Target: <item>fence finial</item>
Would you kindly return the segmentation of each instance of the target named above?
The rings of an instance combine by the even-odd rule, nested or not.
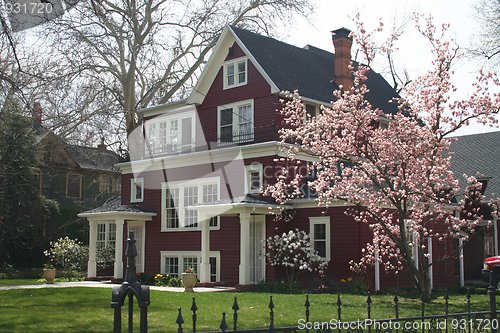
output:
[[[137,279],[135,260],[137,253],[133,231],[130,231],[127,241],[127,248],[125,253],[127,257],[127,268],[125,276],[125,281],[119,286],[112,287],[112,298],[111,305],[114,309],[114,332],[116,333],[121,332],[121,309],[124,304],[124,300],[128,295],[129,301],[129,309],[128,313],[129,317],[128,321],[129,325],[129,331],[131,330],[133,322],[133,298],[136,297],[140,308],[140,333],[147,333],[147,308],[150,303],[150,294],[148,286],[141,286]]]

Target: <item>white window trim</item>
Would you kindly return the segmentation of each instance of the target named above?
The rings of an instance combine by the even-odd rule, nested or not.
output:
[[[325,230],[326,234],[326,256],[325,261],[328,262],[331,260],[331,244],[330,223],[330,217],[328,216],[324,216],[320,217],[309,217],[310,227],[310,236],[312,248],[314,249],[314,225],[319,224],[325,224],[326,226]]]
[[[242,57],[234,59],[224,62],[223,67],[223,90],[231,89],[237,87],[242,86],[247,84],[248,80],[248,57]],[[239,82],[239,77],[236,64],[241,62],[245,61],[245,78],[244,82]],[[235,71],[234,72],[234,84],[232,85],[228,85],[227,80],[227,67],[229,66],[233,66]]]
[[[238,114],[233,110],[240,106],[250,104],[251,110],[251,117],[250,122],[252,126],[253,135],[251,139],[247,140],[249,142],[253,140],[255,133],[254,112],[255,114],[254,107],[254,99],[248,99],[229,104],[218,106],[217,111],[217,138],[221,138],[221,110],[229,109],[233,109],[232,115],[233,117],[232,121],[233,127],[233,132],[239,132]],[[234,126],[238,126],[237,130]]]
[[[245,180],[244,187],[244,194],[248,193],[257,194],[261,193],[261,190],[263,186],[263,165],[260,163],[252,163],[252,164],[244,166],[245,171],[244,182]],[[251,190],[250,185],[251,180],[250,173],[258,170],[259,174],[259,178],[260,188],[257,190]]]
[[[130,194],[131,192],[130,202],[132,203],[143,202],[144,200],[144,178],[132,178],[131,181],[131,189]],[[136,198],[136,184],[141,184],[141,198],[139,199]]]
[[[150,152],[152,156],[159,155],[180,152],[184,150],[181,142],[182,138],[182,120],[187,118],[191,118],[191,151],[194,150],[196,134],[196,119],[194,110],[188,112],[183,112],[172,115],[164,116],[159,116],[149,120],[145,121],[146,138],[145,143],[146,147],[146,152]],[[177,120],[177,127],[179,143],[179,148],[175,150],[167,151],[157,152],[151,149],[150,138],[150,127],[155,125],[155,132],[157,141],[159,137],[159,124],[165,122],[168,124],[173,120]],[[171,135],[167,129],[167,131],[167,138]],[[157,144],[160,145],[159,141]]]
[[[307,106],[309,105],[314,107],[315,108],[315,112],[314,117],[316,117],[318,116],[320,112],[319,111],[319,106],[315,104],[311,103],[304,102],[303,106],[304,108],[304,122],[306,122],[308,118]]]
[[[202,230],[200,226],[196,227],[184,227],[184,211],[185,207],[183,202],[184,198],[184,188],[194,186],[198,186],[198,198],[203,197],[203,185],[217,184],[218,189],[217,200],[220,200],[220,194],[221,190],[220,185],[220,177],[213,177],[184,181],[162,182],[161,187],[162,192],[161,197],[162,202],[161,209],[161,232],[198,231]],[[166,210],[165,193],[166,187],[171,188],[179,188],[179,202],[182,204],[177,209],[179,220],[179,228],[166,228],[166,217],[165,210]],[[210,230],[220,230],[220,217],[217,226],[211,226]],[[200,204],[203,201],[199,200]]]
[[[201,251],[160,251],[160,259],[161,261],[160,270],[162,274],[165,274],[165,257],[177,257],[179,264],[179,276],[182,272],[183,262],[183,258],[188,257],[198,257],[198,270],[201,263],[202,256],[201,258]],[[220,282],[220,251],[209,251],[209,257],[216,257],[216,282]],[[195,272],[198,274],[200,272]]]
[[[107,221],[98,221],[97,224],[97,231],[98,229],[98,225],[105,225],[105,230],[104,232],[105,238],[103,242],[104,242],[104,247],[106,248],[110,246],[111,239],[110,238],[111,234],[110,225],[115,224],[115,222]],[[115,239],[112,241],[115,243],[114,245],[116,246],[116,227],[115,230]],[[96,244],[100,242],[96,237]]]

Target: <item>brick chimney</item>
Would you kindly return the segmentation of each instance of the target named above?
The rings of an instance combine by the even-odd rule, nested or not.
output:
[[[101,143],[97,146],[100,150],[104,151],[107,150],[107,145],[105,143],[105,138],[103,137],[101,137]]]
[[[334,65],[334,71],[335,83],[338,85],[342,85],[344,90],[350,89],[353,85],[352,73],[348,67],[351,61],[351,48],[353,39],[348,35],[352,32],[346,28],[341,28],[336,30],[332,31],[332,39],[334,46],[335,50]]]
[[[33,119],[35,124],[38,125],[42,125],[42,108],[40,103],[39,102],[35,102],[33,106]]]

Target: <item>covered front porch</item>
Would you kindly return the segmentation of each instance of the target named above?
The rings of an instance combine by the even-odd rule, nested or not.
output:
[[[122,280],[124,275],[123,258],[125,229],[127,233],[133,230],[136,241],[136,246],[138,254],[136,258],[136,264],[138,271],[143,271],[145,260],[145,227],[147,222],[152,220],[156,213],[133,206],[122,205],[120,197],[108,201],[102,206],[95,209],[78,214],[78,216],[86,218],[89,223],[89,257],[87,269],[87,278],[92,279],[97,277],[98,251],[102,251],[108,249],[114,250],[113,275],[114,280]]]
[[[219,216],[237,216],[240,224],[239,245],[239,250],[240,256],[238,270],[238,285],[248,285],[258,283],[266,279],[266,254],[265,239],[270,235],[266,235],[266,215],[272,214],[272,210],[278,208],[276,205],[248,195],[242,198],[230,200],[223,200],[211,203],[205,203],[189,207],[189,209],[195,209],[198,213],[198,221],[201,232],[201,262],[198,277],[201,283],[210,283],[210,252],[211,248],[210,243],[210,221],[212,217]],[[237,239],[235,234],[235,247],[237,244]]]

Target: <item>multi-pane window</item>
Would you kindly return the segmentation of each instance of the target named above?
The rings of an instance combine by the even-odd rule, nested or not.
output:
[[[202,202],[207,203],[209,203],[214,202],[218,200],[218,185],[216,184],[205,184],[207,185],[203,185],[203,191]],[[218,225],[219,219],[216,215],[215,217],[211,217],[210,222],[210,227],[217,227]]]
[[[112,181],[113,190],[112,188],[113,193],[121,193],[121,182],[120,178],[113,178]]]
[[[233,140],[233,110],[234,109],[231,108],[227,109],[221,109],[220,112],[220,140],[218,141],[227,142],[232,142]]]
[[[310,236],[313,249],[323,260],[329,261],[331,256],[330,251],[331,251],[330,240],[330,217],[310,217]]]
[[[194,114],[191,112],[150,120],[146,122],[146,151],[152,155],[190,151],[194,148]]]
[[[162,230],[166,231],[170,229],[189,228],[199,228],[199,222],[198,211],[192,207],[202,203],[213,203],[219,199],[219,177],[207,178],[196,182],[184,183],[180,182],[166,183],[162,183],[162,198],[163,202],[162,207]],[[218,227],[218,217],[211,217],[210,222],[210,227]]]
[[[185,188],[184,189],[184,207],[188,207],[194,205],[198,203],[198,186],[190,186]],[[197,210],[185,208],[185,227],[198,227],[198,214]]]
[[[201,257],[201,252],[197,251],[189,252],[163,251],[161,253],[161,270],[162,274],[179,275],[184,272],[188,268],[192,268],[198,275],[198,279],[200,273],[199,268],[202,260]],[[211,251],[209,254],[209,262],[210,266],[209,271],[209,276],[210,282],[215,282],[220,281],[220,252],[216,251]]]
[[[224,64],[224,89],[226,89],[243,85],[247,83],[247,59],[239,59],[234,61],[228,62]]]
[[[324,224],[314,224],[313,226],[314,242],[313,246],[315,250],[322,258],[326,258],[326,241],[327,243],[326,234],[326,225]]]
[[[116,241],[116,225],[113,223],[106,222],[108,223],[97,223],[97,240],[96,242],[98,250],[103,249],[109,247],[114,248]]]
[[[179,258],[177,257],[164,257],[164,274],[177,275],[179,274]]]
[[[179,201],[179,188],[166,188],[165,193],[165,200],[166,228],[179,228],[179,218],[177,210],[176,205]]]
[[[260,193],[261,189],[263,185],[263,168],[262,164],[258,163],[247,165],[245,167],[245,193]]]
[[[112,189],[112,182],[110,177],[108,176],[101,176],[99,179],[99,192],[104,193],[110,193]]]
[[[142,202],[144,199],[144,179],[142,178],[134,178],[132,179],[131,180],[131,202]]]
[[[187,268],[191,268],[194,272],[198,272],[198,257],[184,257],[183,260],[183,272],[186,271]]]
[[[66,197],[71,198],[76,198],[80,199],[82,196],[82,179],[83,179],[82,175],[76,174],[67,174],[66,181]]]
[[[217,258],[215,257],[210,257],[210,282],[216,282],[217,280]]]
[[[218,143],[242,143],[254,140],[253,100],[247,100],[239,103],[221,106],[218,110]]]

